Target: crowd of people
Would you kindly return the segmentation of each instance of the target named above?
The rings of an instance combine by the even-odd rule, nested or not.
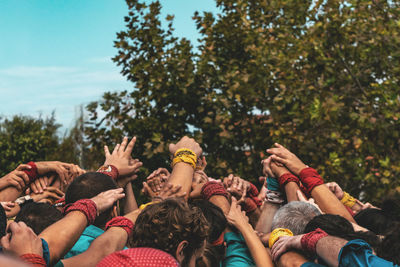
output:
[[[171,170],[160,168],[152,172],[146,179],[140,191],[149,197],[149,202],[138,206],[132,185],[142,164],[141,160],[132,158],[132,152],[137,139],[124,137],[121,143],[116,145],[112,152],[105,146],[105,162],[97,171],[86,171],[75,165],[57,161],[31,162],[21,165],[0,179],[0,227],[1,243],[0,266],[210,266],[396,266],[400,265],[399,195],[389,195],[380,208],[362,202],[347,193],[335,182],[326,183],[316,170],[302,162],[298,157],[278,143],[265,151],[270,155],[260,163],[264,176],[259,179],[263,185],[259,189],[247,180],[229,173],[222,179],[210,178],[206,172],[207,163],[200,145],[193,139],[184,136],[176,143],[169,146],[171,157]]]

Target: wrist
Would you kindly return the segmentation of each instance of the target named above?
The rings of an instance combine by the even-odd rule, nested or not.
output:
[[[98,214],[98,208],[96,203],[91,199],[82,199],[80,200],[79,200],[74,203],[66,205],[64,209],[64,214],[66,215],[70,212],[74,211],[78,211],[82,213],[86,216],[88,224],[88,225],[93,224]]]
[[[195,171],[196,167],[197,161],[197,156],[195,152],[193,150],[185,148],[180,148],[182,149],[178,149],[174,154],[174,157],[172,163],[172,167],[179,163],[185,163],[191,166]]]
[[[125,230],[129,237],[132,234],[134,226],[134,223],[129,219],[125,217],[121,216],[117,216],[112,219],[106,224],[105,228],[106,232],[109,228],[114,227],[118,227],[124,230]]]
[[[309,166],[304,164],[305,163],[303,163],[299,164],[296,168],[295,167],[293,171],[295,175],[299,176],[302,170],[307,169],[305,168],[309,168]]]
[[[114,165],[110,164],[107,165],[103,165],[96,171],[102,173],[109,176],[114,180],[118,180],[117,179],[119,176],[119,172],[118,168]]]

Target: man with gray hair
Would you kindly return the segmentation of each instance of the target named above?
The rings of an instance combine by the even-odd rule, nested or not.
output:
[[[283,206],[276,212],[272,222],[272,230],[279,228],[286,228],[292,231],[294,235],[303,234],[305,227],[311,219],[316,216],[321,214],[319,210],[314,206],[308,203],[299,201],[293,201]]]

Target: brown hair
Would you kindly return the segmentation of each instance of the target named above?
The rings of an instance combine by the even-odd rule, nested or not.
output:
[[[185,261],[189,260],[195,251],[203,246],[204,241],[207,237],[208,229],[208,224],[200,209],[196,207],[190,207],[185,201],[178,199],[167,199],[163,201],[146,207],[137,218],[134,228],[132,239],[132,245],[135,247],[147,247],[156,248],[165,251],[175,257],[177,248],[180,242],[185,240],[189,243],[184,249]]]

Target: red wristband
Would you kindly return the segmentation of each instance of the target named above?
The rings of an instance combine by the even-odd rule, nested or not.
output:
[[[116,216],[118,217],[115,217],[109,221],[107,223],[105,227],[106,231],[111,227],[120,227],[125,230],[128,234],[128,236],[130,236],[133,230],[134,225],[133,222],[125,217],[121,216]]]
[[[82,199],[73,203],[66,205],[64,209],[64,213],[65,215],[72,211],[79,211],[85,214],[86,217],[88,221],[88,225],[89,225],[93,224],[96,218],[97,214],[97,207],[94,201],[90,199]]]
[[[312,254],[315,254],[316,252],[316,246],[318,241],[322,238],[328,236],[328,235],[326,232],[319,228],[317,228],[317,229],[311,232],[304,235],[303,236],[301,239],[301,245],[302,249]]]
[[[252,198],[248,197],[246,197],[244,202],[242,203],[242,207],[245,212],[248,213],[249,213],[257,209],[257,205]]]
[[[29,170],[24,170],[24,172],[28,175],[30,182],[32,182],[38,178],[38,172],[37,167],[35,163],[31,161],[32,162],[28,162],[27,165],[31,166],[31,169]]]
[[[306,187],[307,191],[308,194],[311,195],[311,192],[316,186],[324,184],[324,182],[322,178],[314,168],[308,167],[309,168],[305,168],[300,172],[299,177],[303,185]]]
[[[46,262],[45,262],[44,258],[37,254],[28,253],[20,256],[21,259],[28,263],[29,263],[34,266],[46,266]]]
[[[217,182],[213,181],[210,181],[203,185],[203,186],[201,190],[201,197],[206,200],[209,200],[212,196],[216,195],[220,195],[223,196],[228,199],[228,194],[222,183]]]
[[[282,175],[278,178],[278,181],[282,190],[284,190],[285,185],[290,182],[294,182],[300,186],[300,182],[298,178],[294,175],[291,173],[286,173]]]
[[[254,197],[258,197],[259,193],[259,191],[254,184],[250,183],[248,184],[250,184],[250,188],[248,192],[250,196]]]
[[[117,168],[113,165],[107,165],[109,166],[103,165],[105,166],[101,166],[97,171],[98,172],[105,174],[111,177],[112,179],[117,180],[118,176],[119,176],[119,172]]]

